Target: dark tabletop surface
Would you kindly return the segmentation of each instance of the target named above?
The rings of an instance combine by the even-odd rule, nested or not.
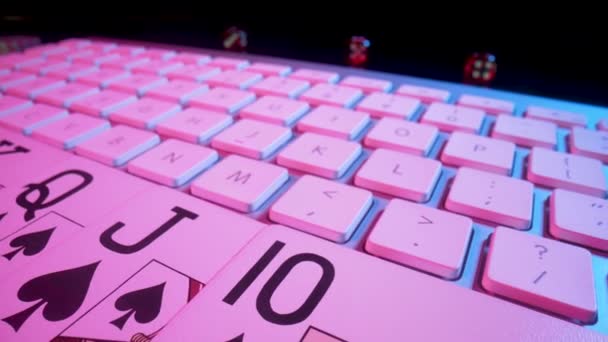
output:
[[[498,66],[497,78],[491,86],[495,88],[608,106],[608,52],[605,34],[608,30],[602,27],[602,22],[590,20],[574,23],[572,17],[539,20],[535,15],[517,19],[507,12],[507,21],[492,19],[497,12],[496,8],[485,16],[448,16],[419,11],[392,13],[376,8],[372,11],[326,11],[322,9],[299,11],[297,6],[279,3],[278,13],[272,13],[268,10],[232,11],[226,8],[205,10],[205,6],[162,14],[137,14],[96,13],[90,9],[84,12],[70,14],[2,15],[0,21],[0,35],[27,34],[37,35],[47,42],[68,37],[93,35],[213,48],[221,48],[221,33],[230,26],[236,25],[248,33],[248,52],[343,65],[345,65],[349,38],[354,35],[365,35],[371,42],[369,69],[456,82],[462,82],[464,61],[471,52],[490,52],[496,55]]]

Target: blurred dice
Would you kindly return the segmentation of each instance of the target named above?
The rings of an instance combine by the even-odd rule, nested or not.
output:
[[[369,40],[362,36],[353,36],[350,40],[349,47],[348,64],[354,67],[364,67],[368,61],[369,49],[371,44]]]
[[[481,53],[477,52],[470,55],[466,60],[464,68],[464,83],[489,87],[496,76],[497,66],[495,54],[487,53]]]
[[[246,50],[248,42],[247,41],[247,33],[235,26],[228,28],[222,35],[223,41],[223,46],[226,50],[233,51],[241,52]]]
[[[24,50],[27,48],[37,45],[41,43],[40,37],[30,36],[2,36],[0,39],[0,55]]]

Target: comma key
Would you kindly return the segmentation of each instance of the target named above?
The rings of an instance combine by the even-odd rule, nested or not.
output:
[[[269,216],[271,220],[342,244],[350,238],[372,204],[372,193],[365,190],[319,178],[314,176],[307,175],[300,178],[270,209]]]
[[[262,231],[216,276],[212,282],[155,337],[155,341],[300,341],[320,335],[332,341],[446,341],[454,340],[471,341],[512,341],[529,340],[532,335],[538,340],[600,340],[602,336],[590,330],[510,302],[475,292],[359,252],[343,248],[284,227],[272,226]],[[476,323],[475,329],[468,329],[472,321]]]

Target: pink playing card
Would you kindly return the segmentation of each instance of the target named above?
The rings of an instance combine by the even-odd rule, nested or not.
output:
[[[165,324],[175,310],[192,297],[190,286],[195,290],[208,282],[264,225],[260,223],[168,188],[156,186],[130,201],[119,210],[104,216],[95,227],[67,242],[64,248],[57,248],[30,266],[14,274],[0,284],[0,341],[50,340],[59,335],[82,337],[88,339],[112,339],[119,334],[116,329],[122,326],[125,334],[152,334]],[[162,295],[166,304],[156,317],[145,319],[140,316],[125,317],[133,303],[132,299],[119,305],[111,300],[137,289],[148,288],[166,281],[166,290]],[[147,282],[147,272],[152,272],[159,283]],[[145,268],[153,262],[162,265],[158,270]],[[94,317],[107,317],[112,317],[98,322]],[[90,310],[91,317],[80,318]],[[182,278],[171,272],[182,274]]]

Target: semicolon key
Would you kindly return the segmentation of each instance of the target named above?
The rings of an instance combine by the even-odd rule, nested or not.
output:
[[[532,220],[533,198],[533,184],[527,181],[465,167],[461,167],[458,171],[452,185],[445,202],[445,209],[472,217],[497,223],[518,229],[524,230],[529,228]]]

